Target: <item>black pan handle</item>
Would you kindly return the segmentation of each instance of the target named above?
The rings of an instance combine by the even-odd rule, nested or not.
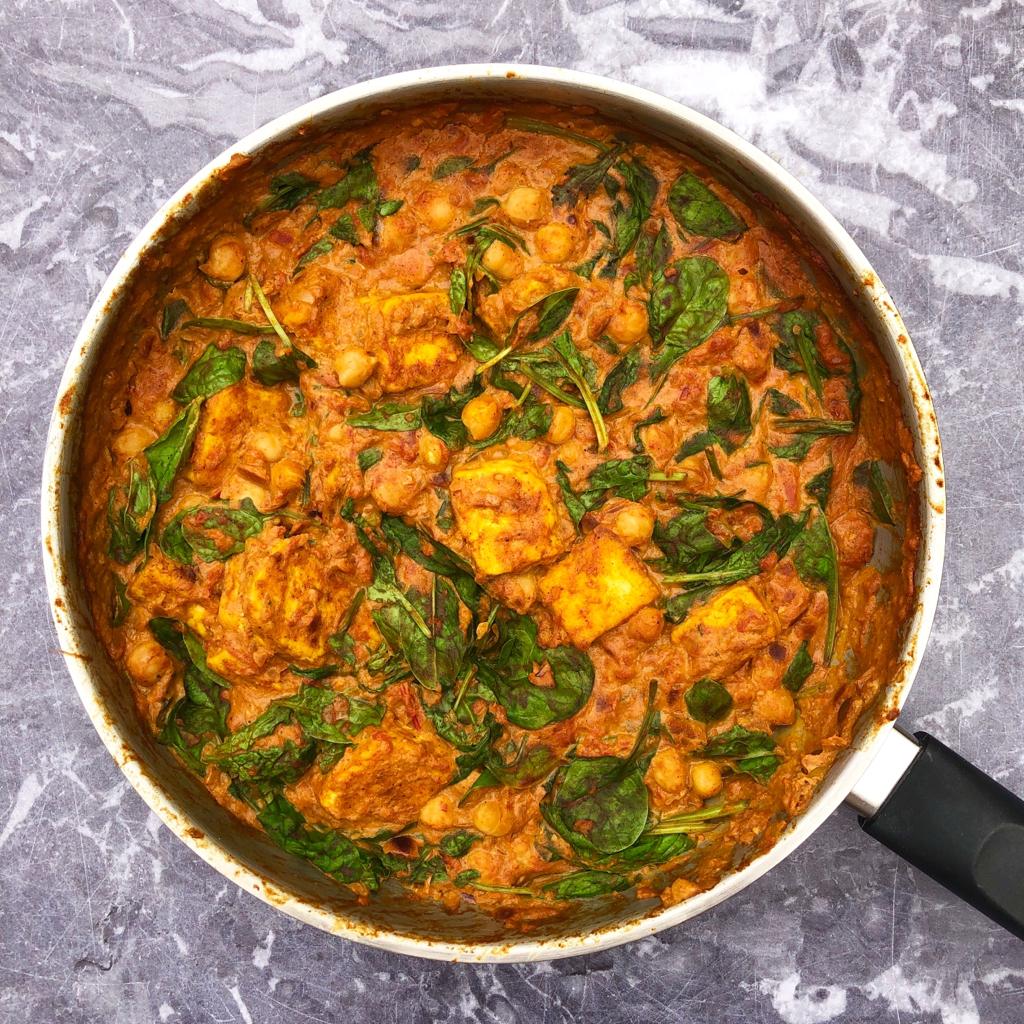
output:
[[[908,767],[872,815],[859,818],[863,830],[1018,937],[1024,939],[1024,802],[928,733],[915,733],[919,751],[907,753]],[[902,733],[895,733],[897,741],[913,742]],[[860,810],[867,809],[855,799],[851,800]]]

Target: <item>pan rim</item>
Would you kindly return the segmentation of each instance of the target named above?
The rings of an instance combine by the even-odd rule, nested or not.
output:
[[[484,962],[520,962],[560,958],[605,949],[654,934],[703,913],[756,880],[797,848],[840,804],[873,757],[906,698],[918,669],[937,604],[944,546],[945,500],[941,450],[936,418],[922,370],[903,321],[883,285],[852,238],[812,194],[770,157],[720,124],[683,105],[652,92],[604,77],[546,66],[494,63],[420,69],[369,80],[331,93],[280,116],[219,154],[184,184],[151,218],[115,265],[81,326],[63,373],[48,430],[41,499],[44,575],[60,647],[77,691],[96,730],[132,786],[159,818],[206,862],[242,888],[297,919],[331,933],[391,951],[433,959]],[[794,208],[829,241],[837,258],[853,273],[874,314],[873,331],[901,388],[921,467],[922,543],[918,566],[917,602],[910,622],[900,670],[885,695],[892,714],[849,747],[843,762],[833,767],[807,809],[792,822],[769,850],[703,893],[674,906],[595,931],[554,939],[532,940],[514,937],[491,943],[435,941],[357,924],[243,865],[228,848],[196,831],[183,807],[147,772],[137,752],[110,719],[92,677],[82,639],[82,625],[73,611],[76,598],[64,566],[74,549],[69,537],[68,481],[63,466],[70,452],[92,357],[101,344],[115,301],[143,255],[175,220],[188,217],[195,194],[234,157],[252,155],[292,135],[302,126],[364,103],[382,104],[431,85],[472,85],[500,79],[607,96],[657,113],[786,193]],[[585,101],[570,95],[566,103]]]

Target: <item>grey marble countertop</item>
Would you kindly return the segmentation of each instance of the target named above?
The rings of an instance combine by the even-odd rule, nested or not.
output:
[[[303,927],[238,890],[200,862],[150,814],[110,760],[76,699],[49,623],[38,548],[38,486],[47,417],[76,328],[117,257],[160,203],[197,168],[240,135],[303,101],[358,80],[415,66],[495,59],[561,65],[607,74],[682,100],[720,120],[782,161],[845,222],[887,283],[908,322],[935,397],[944,437],[950,507],[948,554],[937,621],[905,721],[931,730],[1018,792],[1024,792],[1024,473],[1019,456],[1024,418],[1024,9],[1019,0],[974,0],[974,6],[936,0],[495,0],[488,4],[367,0],[8,0],[0,6],[0,563],[7,583],[0,633],[0,1021],[27,1022],[514,1021],[918,1022],[1015,1024],[1023,1018],[1024,946],[863,836],[850,813],[839,813],[790,859],[740,895],[698,920],[629,947],[552,964],[487,967],[433,964],[359,947]]]

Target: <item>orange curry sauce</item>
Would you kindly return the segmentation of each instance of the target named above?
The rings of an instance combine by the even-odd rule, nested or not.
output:
[[[453,911],[474,905],[523,930],[575,900],[631,891],[675,904],[768,847],[803,807],[894,669],[913,594],[919,474],[893,382],[881,356],[816,254],[772,211],[734,193],[688,156],[580,110],[446,106],[384,114],[365,126],[308,139],[226,171],[206,208],[144,262],[90,386],[80,481],[80,553],[97,628],[153,730],[237,817],[367,897],[388,877]]]

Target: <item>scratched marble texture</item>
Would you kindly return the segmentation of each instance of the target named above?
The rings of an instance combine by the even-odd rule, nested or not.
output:
[[[929,377],[944,434],[950,507],[948,555],[936,628],[905,718],[947,740],[1015,790],[1024,792],[1024,508],[1020,459],[1024,380],[1024,8],[1018,0],[976,0],[976,7],[935,0],[536,0],[465,4],[395,0],[167,0],[5,0],[0,6],[0,562],[6,585],[0,647],[0,1021],[25,1022],[513,1021],[930,1022],[1020,1022],[1024,947],[870,841],[847,812],[836,815],[794,857],[746,891],[698,921],[626,948],[559,963],[485,968],[404,959],[331,938],[275,913],[204,866],[149,813],[107,756],[72,691],[48,618],[38,547],[38,484],[48,411],[77,326],[114,261],[159,204],[191,173],[234,139],[283,111],[337,87],[401,68],[492,59],[563,65],[607,74],[678,98],[722,121],[781,160],[839,216],[873,261],[903,311]]]

